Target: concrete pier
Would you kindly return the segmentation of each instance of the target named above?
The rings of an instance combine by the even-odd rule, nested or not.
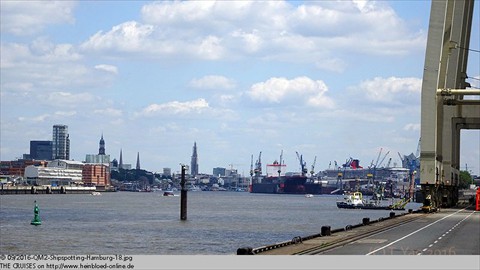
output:
[[[0,188],[0,195],[5,195],[28,194],[88,194],[92,192],[96,191],[96,187],[87,187],[65,186],[54,187],[48,186],[3,186],[3,184]]]
[[[387,217],[376,220],[363,219],[361,223],[327,231],[323,226],[321,233],[304,237],[295,236],[292,240],[256,248],[248,247],[242,247],[237,250],[237,255],[332,255],[336,254],[343,255],[480,255],[480,238],[477,234],[480,230],[480,212],[474,211],[472,207],[456,209],[443,209],[439,212],[426,214],[420,211],[414,211],[399,215],[391,214]]]

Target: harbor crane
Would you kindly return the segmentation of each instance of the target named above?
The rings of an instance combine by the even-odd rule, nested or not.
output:
[[[300,162],[301,172],[302,176],[305,176],[307,174],[308,170],[306,167],[306,162],[303,160],[303,156],[301,155],[297,152],[296,151],[297,158],[298,158]]]
[[[378,165],[378,166],[382,166],[381,165],[385,159],[386,157],[390,152],[389,150],[383,157],[382,159]]]
[[[253,177],[254,173],[253,164],[253,153],[251,156],[250,172],[250,176]]]
[[[390,157],[387,163],[386,168],[389,168],[392,160],[392,158]]]
[[[281,152],[279,162],[279,167],[277,173],[278,173],[278,177],[282,176],[281,175],[281,167],[283,163],[284,165],[283,156],[283,150],[281,150]]]
[[[312,177],[314,176],[315,172],[314,170],[316,162],[317,156],[315,156],[313,164],[312,164],[310,173]]]
[[[255,164],[255,167],[254,172],[255,176],[261,176],[262,172],[262,168],[261,157],[262,152],[260,151],[258,159]]]

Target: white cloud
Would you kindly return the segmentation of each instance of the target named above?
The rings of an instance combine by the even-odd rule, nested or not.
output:
[[[79,106],[83,106],[94,100],[95,98],[92,94],[88,93],[78,93],[78,94],[66,92],[52,92],[46,97],[45,101],[51,105],[52,106],[70,106],[74,107]]]
[[[108,32],[98,32],[82,45],[83,49],[100,50],[104,53],[129,52],[138,54],[146,57],[189,56],[195,59],[216,60],[231,58],[247,57],[253,54],[264,59],[289,62],[310,63],[316,67],[337,72],[344,70],[350,60],[343,55],[337,54],[339,50],[350,53],[358,53],[379,55],[404,55],[424,46],[426,39],[426,33],[411,33],[406,24],[387,4],[374,2],[356,1],[343,1],[332,3],[328,1],[308,1],[301,5],[296,6],[284,1],[174,1],[172,2],[156,2],[142,7],[142,22],[129,21],[115,26]]]
[[[406,124],[403,128],[404,130],[409,131],[420,131],[420,124],[418,123],[408,123],[410,124]]]
[[[74,23],[74,16],[73,11],[76,5],[75,1],[2,1],[1,6],[2,11],[1,12],[2,19],[1,28],[2,33],[9,33],[20,36],[32,35],[41,31],[48,25],[52,24],[69,23]]]
[[[94,110],[94,112],[96,115],[105,116],[119,117],[122,116],[122,111],[117,109],[109,108],[105,108],[107,109],[100,109]]]
[[[152,25],[141,24],[134,21],[129,21],[113,27],[108,33],[103,33],[101,30],[89,38],[89,40],[81,45],[81,48],[85,49],[102,50],[107,50],[114,49],[119,51],[134,52],[143,50],[152,42],[148,39],[152,33],[154,28]]]
[[[162,104],[151,104],[145,108],[139,113],[136,115],[150,116],[158,114],[167,114],[165,115],[178,114],[201,113],[209,108],[208,102],[204,99],[201,98],[196,100],[184,102],[174,101]]]
[[[277,104],[281,103],[298,105],[303,106],[305,103],[312,106],[327,108],[334,108],[334,101],[325,95],[328,90],[328,88],[324,82],[319,80],[313,80],[307,77],[298,77],[291,80],[281,77],[273,77],[264,82],[253,84],[250,90],[246,93],[252,100],[266,103]]]
[[[390,103],[396,103],[407,100],[414,100],[419,101],[421,90],[421,79],[412,77],[402,78],[393,77],[385,78],[377,77],[373,79],[361,82],[357,90],[361,94],[365,94],[368,99],[375,102]]]
[[[198,79],[194,79],[190,82],[190,86],[195,88],[204,89],[211,89],[218,90],[231,89],[235,87],[235,82],[232,80],[226,77],[218,75],[208,75]]]
[[[99,64],[101,65],[97,65],[93,68],[100,70],[106,71],[107,72],[112,73],[116,75],[118,74],[118,70],[116,66],[104,64]]]

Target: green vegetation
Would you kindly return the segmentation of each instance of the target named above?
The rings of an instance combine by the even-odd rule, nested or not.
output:
[[[460,171],[459,187],[457,188],[461,189],[465,189],[469,188],[469,185],[472,184],[473,184],[473,179],[471,175],[468,171]]]

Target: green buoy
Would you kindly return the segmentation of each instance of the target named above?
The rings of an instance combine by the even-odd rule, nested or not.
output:
[[[32,221],[31,220],[31,225],[35,225],[36,226],[41,225],[41,221],[39,215],[39,208],[36,201],[35,200],[34,213],[34,217]]]

